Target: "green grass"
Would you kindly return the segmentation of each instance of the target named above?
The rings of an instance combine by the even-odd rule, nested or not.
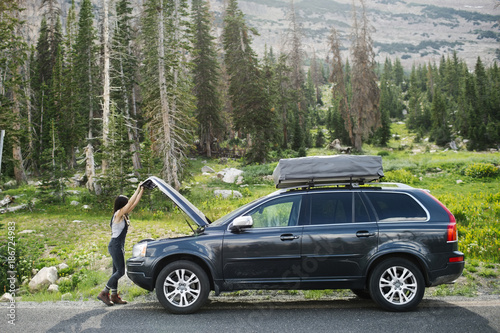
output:
[[[491,165],[500,166],[500,153],[456,152],[439,150],[424,141],[416,142],[414,137],[400,124],[393,124],[393,131],[398,135],[398,139],[391,139],[388,149],[365,145],[364,154],[383,155],[383,165],[388,181],[404,182],[416,187],[428,189],[450,209],[457,219],[459,234],[459,249],[465,253],[467,262],[466,273],[488,279],[499,276],[496,264],[500,263],[500,177],[492,172]],[[18,188],[4,189],[0,197],[17,195],[16,204],[29,203],[30,209],[2,215],[0,223],[0,244],[5,244],[8,222],[15,222],[19,281],[28,281],[31,277],[31,270],[64,262],[71,267],[61,275],[79,278],[69,286],[65,286],[75,297],[94,298],[109,276],[111,262],[107,249],[110,234],[109,223],[113,198],[97,198],[83,188],[73,189],[81,193],[68,195],[64,204],[47,204],[40,200],[33,204],[40,194],[35,187],[25,186]],[[218,159],[197,158],[192,161],[188,171],[191,175],[183,184],[182,193],[213,221],[242,205],[274,191],[274,184],[263,177],[271,175],[277,162],[261,165],[243,166],[242,161],[230,159],[221,164]],[[133,244],[142,239],[170,237],[190,233],[185,216],[159,191],[148,191],[132,214],[132,222],[126,242],[126,257],[130,257]],[[224,183],[212,175],[201,175],[201,168],[205,165],[211,166],[216,172],[233,166],[244,170],[244,187]],[[243,199],[223,199],[214,197],[213,192],[215,188],[241,191]],[[471,295],[475,285],[473,281],[468,285],[453,290],[448,286],[440,287],[436,293],[454,293]],[[22,299],[60,299],[61,294],[38,293],[30,296],[26,295]],[[125,296],[133,298],[141,295],[141,289],[129,286],[123,291]],[[326,149],[314,148],[307,151],[308,156],[334,154]],[[322,293],[306,292],[306,297],[321,297]],[[475,172],[468,171],[473,163],[480,164]],[[77,207],[68,204],[73,200],[81,202]],[[22,230],[33,230],[33,232],[21,234]],[[478,174],[488,174],[488,177],[477,177]],[[90,209],[83,209],[85,203]]]

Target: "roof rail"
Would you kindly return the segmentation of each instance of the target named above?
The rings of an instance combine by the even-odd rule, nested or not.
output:
[[[411,186],[406,184],[394,182],[378,182],[380,183],[375,183],[373,184],[386,185],[392,185],[398,188],[405,189],[409,189],[414,188]]]

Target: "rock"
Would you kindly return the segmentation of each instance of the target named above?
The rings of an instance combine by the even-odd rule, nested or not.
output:
[[[241,176],[239,176],[236,181],[237,186],[238,185],[241,185],[243,182],[243,177]]]
[[[45,267],[40,270],[32,279],[29,284],[29,287],[30,291],[36,291],[41,289],[52,284],[57,280],[58,276],[56,267],[52,266],[53,267]]]
[[[463,183],[463,180],[456,180],[456,183],[459,184]]]
[[[456,150],[458,149],[456,144],[455,141],[451,141],[450,143],[450,147],[452,150]]]
[[[87,210],[91,208],[90,207],[89,205],[83,205],[82,208]]]
[[[62,295],[61,298],[62,301],[69,301],[73,299],[73,297],[71,293],[66,293]]]
[[[80,191],[76,190],[67,190],[66,193],[74,195],[79,195],[80,193]]]
[[[66,263],[62,263],[58,265],[56,266],[58,267],[56,267],[58,271],[61,270],[69,268],[69,267]]]
[[[138,179],[134,177],[135,178],[132,178],[128,179],[129,182],[135,184],[139,183],[139,180]]]
[[[48,287],[47,291],[51,293],[55,293],[59,291],[58,286],[57,284],[52,284]]]
[[[0,299],[0,302],[13,302],[14,298],[13,297],[10,293],[4,293]]]
[[[243,174],[243,171],[238,169],[232,168],[226,168],[217,174],[219,178],[222,174],[222,181],[226,183],[235,183],[236,179]]]
[[[35,230],[31,230],[28,229],[18,232],[18,234],[26,234],[36,232]]]
[[[11,196],[7,195],[3,198],[5,199],[0,200],[0,207],[7,205],[13,202],[14,200],[15,199]]]
[[[74,220],[71,222],[76,223],[81,223],[84,221],[80,220]]]
[[[267,175],[263,177],[263,180],[271,182],[274,182],[274,179],[272,175]]]
[[[56,282],[57,285],[60,285],[61,283],[65,283],[70,281],[72,279],[69,277],[60,277]]]
[[[79,204],[79,202],[77,201],[71,201],[70,205],[71,204],[73,206],[78,206]]]
[[[204,173],[215,173],[215,169],[214,171],[211,167],[207,166],[203,166],[201,170],[203,174]]]
[[[217,197],[221,197],[225,199],[230,198],[228,197],[237,198],[241,198],[243,197],[241,193],[239,191],[225,190],[214,190],[214,195]]]
[[[13,180],[6,182],[4,185],[4,186],[9,187],[13,187],[17,185],[17,182],[14,180]]]

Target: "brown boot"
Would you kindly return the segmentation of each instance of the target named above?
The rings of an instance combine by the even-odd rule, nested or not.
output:
[[[97,297],[100,300],[104,303],[109,306],[112,306],[113,304],[113,303],[110,299],[110,297],[109,292],[101,291]]]
[[[111,294],[111,298],[110,298],[113,303],[116,304],[127,304],[127,301],[121,299],[121,297],[117,294]]]

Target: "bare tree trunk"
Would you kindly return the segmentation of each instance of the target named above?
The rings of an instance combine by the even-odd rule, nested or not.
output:
[[[104,78],[103,87],[103,113],[102,117],[103,125],[103,146],[106,147],[108,146],[110,107],[110,59],[108,42],[109,38],[108,6],[108,0],[103,0],[103,8],[104,12],[103,23],[103,43],[104,63],[103,74]],[[105,174],[108,164],[108,162],[106,158],[102,158],[102,173]]]
[[[172,185],[173,178],[172,172],[170,172],[171,158],[170,153],[172,144],[171,139],[170,116],[170,109],[168,101],[166,76],[165,75],[165,48],[164,15],[163,0],[160,0],[160,7],[158,11],[159,26],[158,33],[158,68],[160,96],[160,109],[162,120],[163,143],[164,147],[163,149],[164,159],[164,172],[168,183]]]
[[[93,147],[91,143],[89,143],[85,148],[86,161],[86,165],[85,174],[87,178],[86,188],[91,192],[96,192],[99,196],[100,192],[100,187],[95,183],[94,179],[96,174],[95,173],[95,167]]]
[[[27,182],[27,177],[24,169],[20,141],[18,137],[13,138],[13,151],[14,169],[14,173],[17,184],[21,185],[22,184]],[[13,89],[12,93],[13,107],[13,112],[15,116],[15,123],[13,124],[13,128],[16,132],[20,130],[21,126],[20,125],[20,118],[21,120],[19,102],[16,89]]]
[[[125,105],[124,110],[125,116],[125,120],[127,124],[127,133],[129,141],[131,141],[130,148],[132,155],[132,161],[134,170],[138,170],[142,168],[139,153],[139,146],[137,141],[137,137],[134,135],[137,125],[136,120],[130,117],[130,105],[127,90],[127,86],[125,80],[125,76],[123,68],[123,58],[120,52],[120,57],[119,61],[120,65],[120,75],[122,95]]]
[[[94,155],[94,151],[92,143],[93,139],[93,109],[92,98],[91,93],[93,84],[90,57],[89,58],[89,77],[88,75],[90,86],[89,97],[90,101],[89,108],[89,121],[88,144],[86,148],[86,170],[87,180],[86,187],[91,191],[95,190],[96,194],[100,194],[100,189],[99,191],[95,183],[95,174]],[[88,52],[92,52],[89,49]]]

